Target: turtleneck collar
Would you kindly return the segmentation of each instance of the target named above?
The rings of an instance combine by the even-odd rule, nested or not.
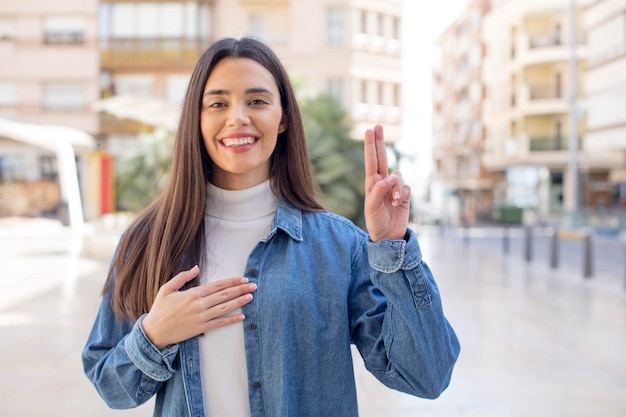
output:
[[[257,219],[272,214],[276,212],[278,201],[271,189],[270,179],[258,185],[244,190],[225,190],[217,187],[210,183],[207,183],[206,213],[210,216],[232,221],[245,221]]]

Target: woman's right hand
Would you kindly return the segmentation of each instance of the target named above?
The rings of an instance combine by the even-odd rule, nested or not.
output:
[[[158,349],[162,349],[171,344],[177,343],[215,328],[221,327],[240,322],[245,318],[243,314],[227,315],[240,308],[253,300],[252,294],[256,289],[256,285],[249,283],[245,277],[230,278],[212,282],[183,291],[179,291],[187,282],[195,278],[199,272],[198,265],[178,274],[160,288],[151,309],[142,322],[142,326],[146,335]]]

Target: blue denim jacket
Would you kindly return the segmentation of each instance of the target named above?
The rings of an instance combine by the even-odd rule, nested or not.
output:
[[[334,214],[303,212],[282,201],[279,205],[270,234],[254,248],[247,261],[246,276],[258,286],[253,301],[242,308],[246,318],[243,322],[249,385],[249,398],[252,417],[329,417],[358,417],[356,392],[350,345],[355,344],[363,358],[366,368],[386,386],[418,397],[435,398],[448,386],[459,351],[458,339],[444,316],[438,290],[430,270],[423,261],[416,236],[409,230],[408,240],[372,243],[364,232],[345,219]],[[156,394],[155,416],[204,416],[197,336],[160,351],[151,343],[141,328],[142,317],[136,322],[118,322],[111,309],[109,295],[105,294],[82,356],[85,373],[111,408],[129,408],[142,404]]]

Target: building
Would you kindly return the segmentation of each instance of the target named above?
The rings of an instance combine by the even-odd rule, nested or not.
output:
[[[99,7],[103,96],[127,94],[159,98],[175,106],[180,104],[191,71],[198,57],[211,42],[222,37],[253,36],[268,43],[282,60],[290,73],[307,92],[332,94],[343,105],[354,127],[353,138],[361,139],[365,130],[378,122],[385,123],[387,138],[392,142],[401,137],[401,87],[402,75],[401,40],[402,0],[372,0],[320,2],[301,0],[266,1],[234,0],[175,0],[158,2],[102,0]],[[102,119],[103,134],[114,142],[136,132],[141,126],[125,121]]]
[[[605,169],[603,159],[582,145],[586,129],[586,91],[583,82],[589,51],[583,23],[583,12],[586,1],[578,1],[573,26],[570,22],[568,3],[561,0],[493,0],[491,12],[486,16],[482,32],[487,51],[483,69],[483,78],[487,87],[483,110],[483,119],[487,135],[483,162],[494,178],[494,201],[530,209],[543,218],[588,204],[589,177],[596,169]],[[568,145],[570,137],[577,146],[571,154]]]
[[[32,124],[35,128],[40,125],[60,125],[96,135],[99,130],[98,116],[90,110],[90,104],[99,98],[99,84],[100,72],[96,25],[97,17],[97,0],[60,0],[53,2],[41,0],[3,2],[0,9],[0,118],[8,120],[6,126],[19,126],[10,122]],[[44,142],[40,142],[44,146],[24,142],[11,135],[3,135],[0,139],[0,210],[1,214],[37,215],[56,211],[68,202],[66,190],[58,185],[59,168],[55,152]],[[76,155],[79,167],[84,167],[91,148],[87,142],[75,143],[71,149]],[[85,178],[81,178],[83,189]],[[54,141],[52,134],[49,141]]]
[[[585,73],[584,82],[586,94],[587,123],[584,147],[586,152],[601,155],[604,163],[592,171],[589,176],[590,183],[587,198],[591,205],[598,206],[626,208],[626,112],[622,109],[626,108],[626,0],[599,0],[588,5],[585,11],[584,25],[590,50]]]
[[[431,198],[440,200],[439,204],[443,207],[445,221],[474,223],[484,218],[491,208],[492,194],[490,177],[481,160],[483,148],[485,144],[485,130],[483,126],[482,107],[485,91],[482,76],[482,67],[485,56],[485,48],[482,41],[481,32],[482,21],[489,10],[489,0],[475,0],[470,2],[464,12],[440,37],[437,42],[441,52],[440,59],[433,72],[433,147],[434,167],[432,179],[433,183]],[[437,192],[439,196],[432,195]]]

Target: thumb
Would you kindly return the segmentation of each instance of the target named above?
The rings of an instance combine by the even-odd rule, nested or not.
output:
[[[198,265],[196,265],[190,269],[181,272],[175,276],[164,285],[166,287],[171,291],[177,291],[181,289],[185,284],[195,278],[199,274],[199,269]]]

